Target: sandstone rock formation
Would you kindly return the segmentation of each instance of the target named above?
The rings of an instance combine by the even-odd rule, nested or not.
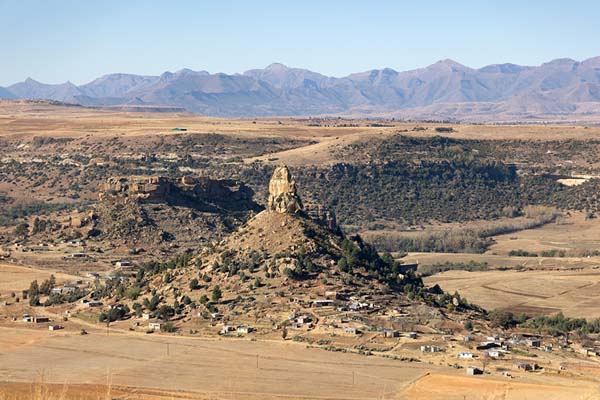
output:
[[[303,208],[301,200],[297,192],[296,184],[293,180],[289,169],[284,165],[276,168],[270,181],[269,186],[269,191],[268,210],[273,212],[293,214],[301,212]]]
[[[252,201],[254,193],[250,188],[238,181],[222,179],[213,179],[206,177],[196,177],[184,176],[179,180],[161,176],[120,176],[109,178],[100,188],[100,200],[112,197],[130,197],[147,203],[165,203],[176,204],[198,202],[202,203],[209,202],[232,206],[225,208],[241,209],[256,208]]]

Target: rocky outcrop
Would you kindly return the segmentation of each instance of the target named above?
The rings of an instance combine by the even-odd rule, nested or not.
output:
[[[255,211],[259,209],[252,200],[254,193],[249,187],[238,181],[213,179],[206,177],[198,177],[184,176],[178,180],[162,176],[129,176],[125,177],[111,177],[100,187],[100,200],[117,197],[122,198],[130,198],[149,203],[166,203],[174,205],[180,205],[194,208],[197,207],[206,208],[211,205],[217,208],[232,210],[242,210],[251,209]]]
[[[301,212],[303,208],[301,200],[298,194],[296,185],[287,166],[280,166],[275,169],[269,184],[269,191],[268,210],[271,211],[281,213],[295,214]]]
[[[309,203],[305,205],[304,210],[305,214],[314,221],[332,231],[337,233],[341,232],[339,227],[337,223],[336,217],[334,211],[320,204],[316,203]]]

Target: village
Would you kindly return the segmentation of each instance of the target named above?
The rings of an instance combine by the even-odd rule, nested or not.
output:
[[[309,347],[329,351],[354,353],[369,357],[379,357],[444,366],[454,369],[462,369],[466,375],[495,375],[507,379],[517,378],[523,374],[538,373],[577,374],[582,365],[596,365],[600,351],[593,345],[584,346],[573,338],[544,336],[525,331],[495,330],[483,324],[468,330],[456,321],[443,321],[437,325],[423,319],[422,314],[432,310],[416,310],[414,303],[399,304],[394,302],[393,296],[365,294],[349,294],[343,290],[323,291],[319,297],[266,298],[271,310],[260,319],[221,307],[219,312],[210,312],[210,308],[193,304],[189,311],[169,318],[157,317],[155,312],[131,310],[128,305],[120,302],[95,300],[89,295],[94,282],[135,279],[136,265],[129,261],[115,261],[113,267],[119,272],[101,274],[90,272],[78,279],[56,283],[47,296],[79,294],[80,299],[72,303],[33,307],[27,304],[26,292],[2,296],[2,315],[0,325],[48,330],[50,334],[66,331],[71,333],[99,335],[122,331],[144,334],[172,335],[196,337],[220,337],[224,340],[268,340],[277,339],[302,343]],[[101,322],[99,314],[119,313],[118,320]],[[292,308],[292,312],[283,311]]]

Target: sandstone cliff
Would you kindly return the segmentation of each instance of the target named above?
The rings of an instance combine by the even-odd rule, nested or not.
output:
[[[270,181],[269,186],[269,191],[268,210],[281,213],[295,214],[301,212],[303,208],[301,200],[298,194],[296,185],[287,166],[281,166],[276,168]]]

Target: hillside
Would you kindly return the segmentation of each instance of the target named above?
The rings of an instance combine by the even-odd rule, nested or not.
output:
[[[262,69],[256,69],[233,75],[185,69],[173,73],[166,72],[159,76],[144,76],[118,73],[106,75],[80,86],[68,82],[54,85],[45,84],[31,79],[0,89],[0,98],[48,99],[91,106],[165,107],[178,108],[205,115],[229,117],[336,115],[369,116],[381,116],[422,119],[474,121],[596,120],[600,112],[600,56],[579,62],[571,59],[557,59],[535,67],[510,64],[496,64],[474,69],[448,59],[440,61],[424,68],[401,72],[388,68],[371,70],[338,78],[299,68],[292,68],[276,63]]]
[[[377,315],[366,315],[360,324],[380,329],[389,322],[386,312],[400,307],[415,306],[418,314],[425,314],[428,322],[459,321],[475,316],[484,318],[478,309],[454,296],[444,294],[436,287],[427,290],[416,273],[414,265],[403,265],[388,255],[380,256],[374,248],[359,237],[348,237],[311,218],[305,213],[294,182],[286,166],[276,168],[271,181],[268,208],[252,218],[223,240],[206,246],[198,253],[185,253],[167,262],[150,261],[141,264],[134,280],[130,278],[99,285],[86,297],[91,300],[123,304],[123,311],[107,313],[99,319],[123,319],[132,309],[139,318],[144,312],[162,321],[169,321],[169,329],[185,330],[196,317],[207,320],[221,319],[251,325],[266,333],[291,325],[286,316],[300,312],[309,312],[311,307],[330,307],[337,305],[338,311],[354,307],[379,311]],[[313,326],[318,322],[313,316]]]

